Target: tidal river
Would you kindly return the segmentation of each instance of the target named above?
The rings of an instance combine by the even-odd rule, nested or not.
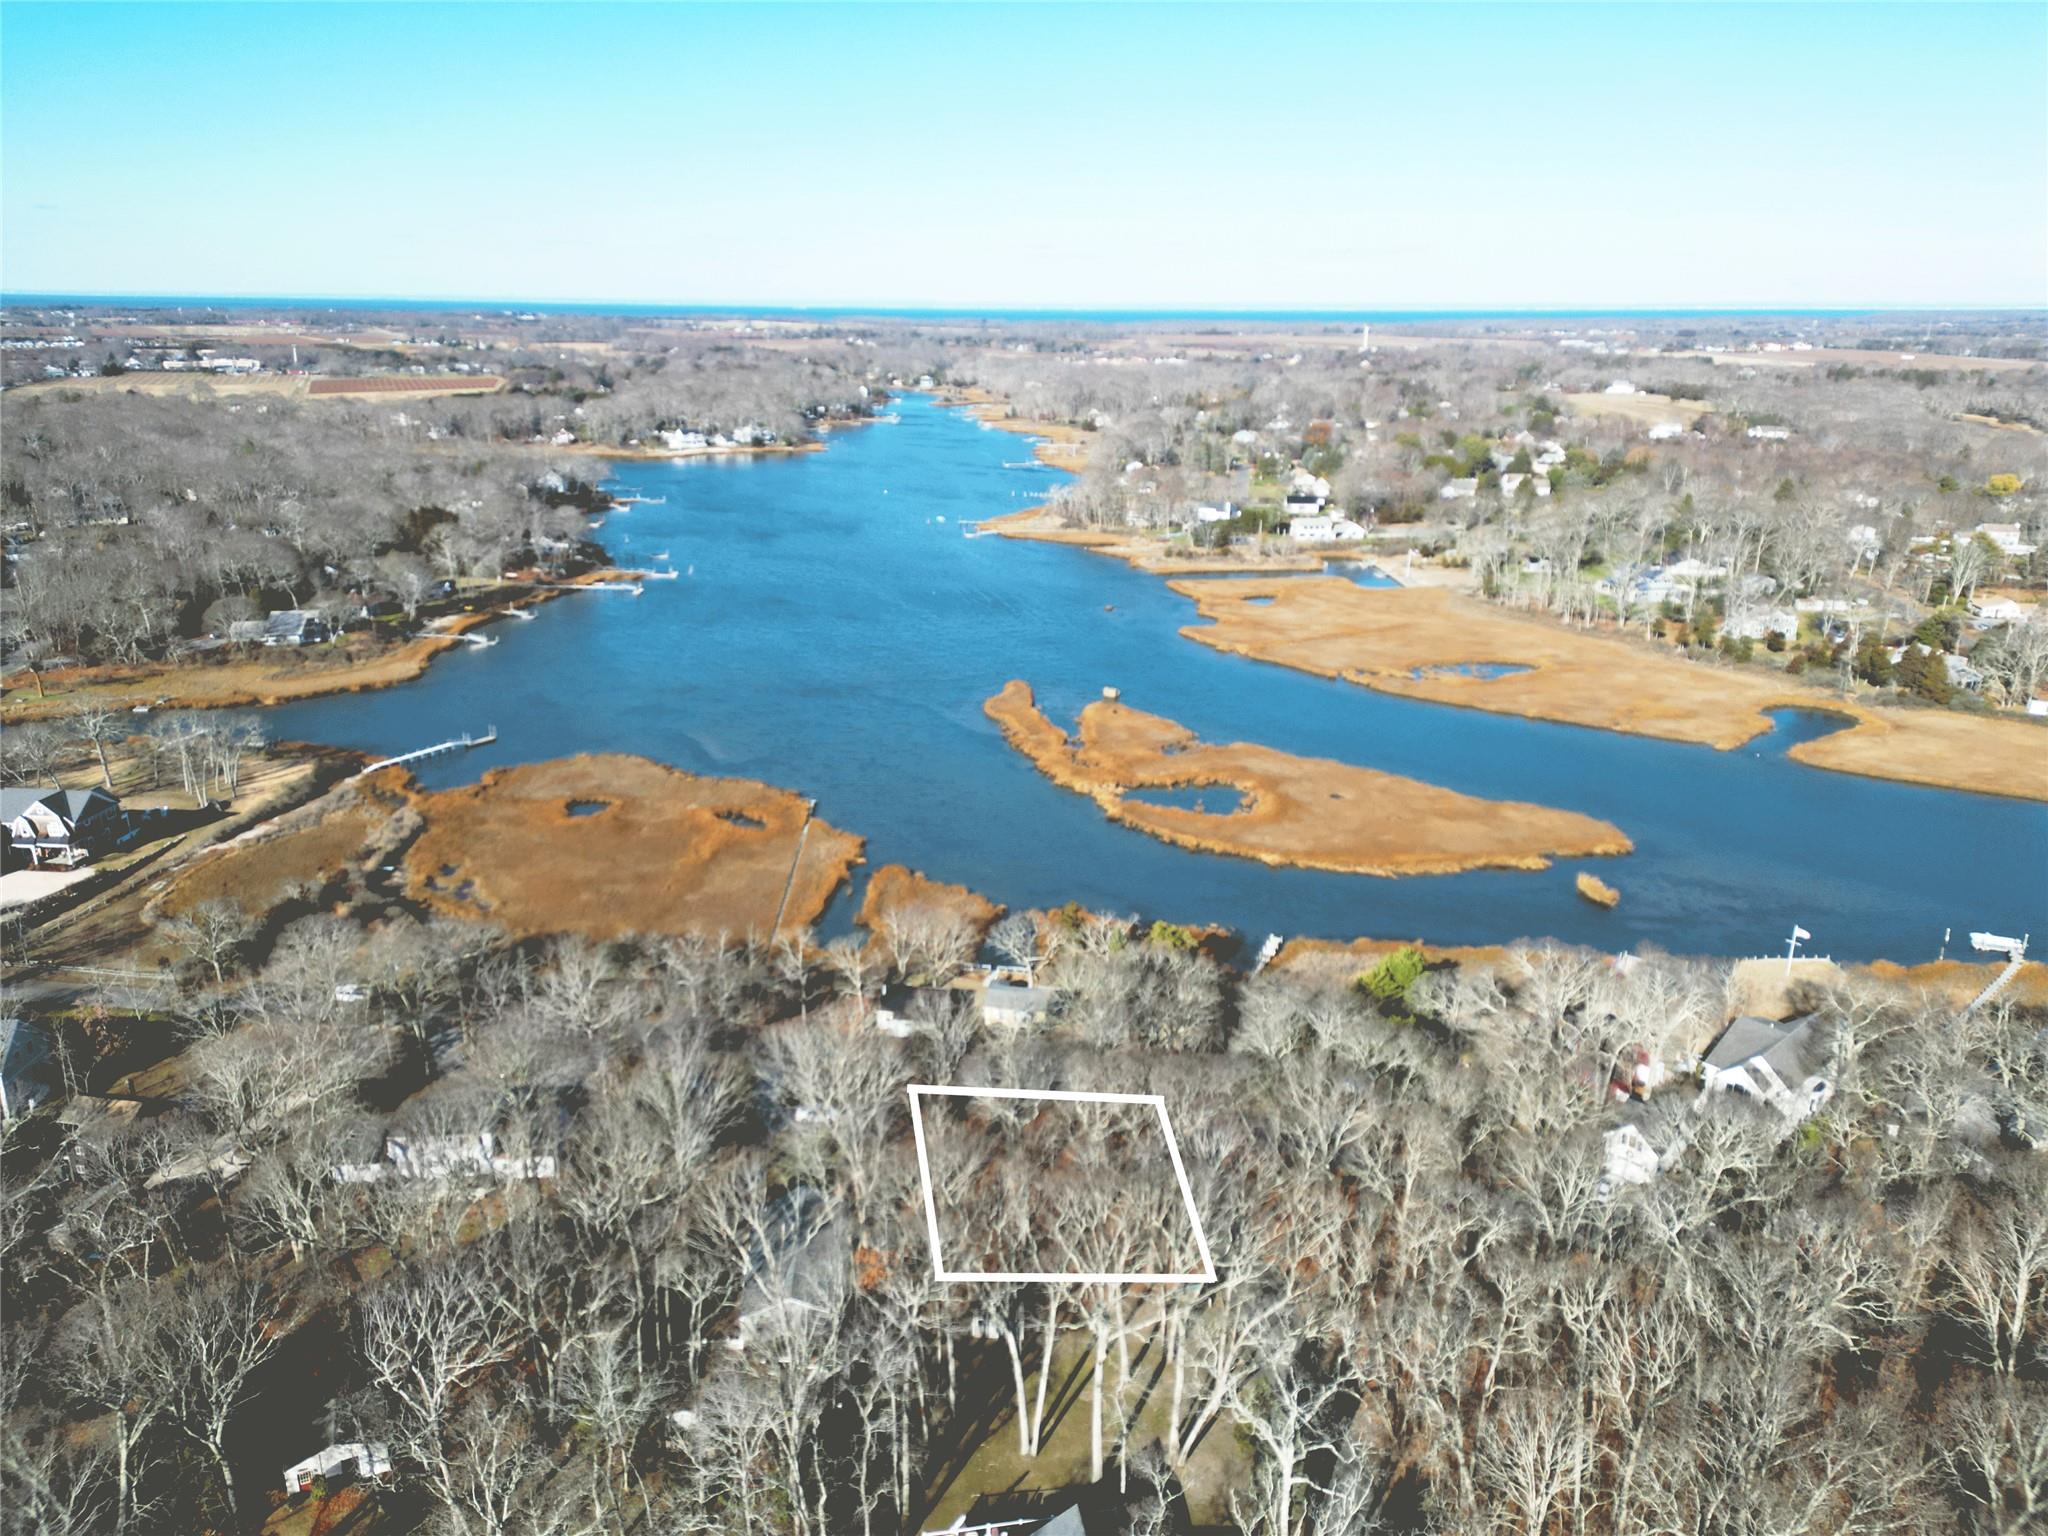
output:
[[[496,746],[419,765],[428,786],[468,782],[492,766],[596,750],[642,754],[692,772],[755,778],[816,797],[821,817],[867,838],[869,864],[900,863],[1016,907],[1062,904],[1238,928],[1254,946],[1265,934],[1409,937],[1457,945],[1549,936],[1615,950],[1649,942],[1683,954],[1771,954],[1796,921],[1812,931],[1811,951],[1848,959],[1931,959],[1949,927],[1955,956],[1970,929],[2048,933],[2048,806],[1867,780],[1790,763],[1784,748],[1827,726],[1796,713],[1751,746],[1726,753],[1405,700],[1210,650],[1177,634],[1194,612],[1158,578],[1077,549],[963,535],[962,523],[1024,507],[1062,476],[1032,463],[1025,441],[911,396],[893,420],[833,435],[827,452],[785,458],[624,464],[616,483],[660,502],[612,514],[600,535],[624,565],[653,564],[661,551],[682,575],[643,594],[572,594],[489,630],[499,644],[440,657],[422,680],[392,690],[311,700],[269,712],[274,734],[393,753],[495,723]],[[1385,879],[1287,869],[1176,848],[1107,821],[1093,801],[1052,785],[1004,741],[981,707],[1011,677],[1028,680],[1048,714],[1067,724],[1104,687],[1215,742],[1243,740],[1404,774],[1464,792],[1578,810],[1616,823],[1637,845],[1625,858],[1559,862],[1549,870]],[[1572,890],[1582,867],[1622,888],[1618,909],[1595,909]],[[847,927],[856,891],[827,913],[827,932]]]

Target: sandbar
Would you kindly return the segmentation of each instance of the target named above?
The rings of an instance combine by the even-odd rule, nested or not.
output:
[[[1518,802],[1484,800],[1400,776],[1324,759],[1303,758],[1255,744],[1205,745],[1172,721],[1104,700],[1082,711],[1078,744],[1038,710],[1029,685],[1015,679],[984,705],[1007,739],[1055,783],[1092,797],[1111,818],[1175,845],[1284,865],[1377,876],[1447,873],[1480,868],[1543,869],[1552,858],[1626,854],[1634,846],[1617,827],[1582,814]],[[1224,785],[1242,795],[1242,806],[1225,815],[1131,799],[1132,789]]]

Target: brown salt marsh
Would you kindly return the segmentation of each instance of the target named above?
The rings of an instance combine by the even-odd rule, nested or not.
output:
[[[518,936],[570,932],[604,940],[632,933],[760,935],[796,930],[814,924],[860,855],[862,839],[814,818],[805,833],[806,802],[795,794],[748,780],[696,776],[638,757],[604,754],[569,757],[492,771],[472,786],[408,794],[425,826],[406,859],[408,894],[444,914],[492,921]]]
[[[1690,661],[1605,635],[1581,632],[1443,590],[1369,589],[1339,578],[1291,577],[1277,580],[1175,581],[1173,590],[1193,600],[1204,623],[1186,626],[1181,633],[1216,649],[1332,677],[1407,698],[1731,749],[1771,730],[1770,710],[1789,708],[1828,711],[1848,718],[1850,728],[1791,748],[1794,761],[1884,779],[2048,801],[2048,731],[2027,722],[1912,708],[1879,708],[1762,673]],[[1496,677],[1458,675],[1447,668],[1491,666],[1526,669]]]
[[[1081,713],[1077,743],[1038,710],[1028,684],[1014,680],[984,706],[1009,741],[1054,782],[1094,798],[1110,818],[1180,846],[1305,868],[1380,876],[1447,873],[1480,868],[1543,869],[1552,858],[1623,854],[1633,846],[1622,830],[1589,816],[1520,802],[1483,800],[1413,779],[1325,759],[1305,758],[1251,743],[1203,744],[1174,722],[1105,700],[1091,704]],[[1226,785],[1243,795],[1244,808],[1226,815],[1142,802],[1129,796],[1137,788]]]

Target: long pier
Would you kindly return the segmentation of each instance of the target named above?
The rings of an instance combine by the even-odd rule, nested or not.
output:
[[[461,750],[466,750],[495,742],[499,737],[494,723],[480,737],[466,732],[461,736],[375,762],[360,771],[365,774]]]

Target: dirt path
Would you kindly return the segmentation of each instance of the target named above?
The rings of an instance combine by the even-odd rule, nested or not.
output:
[[[1588,816],[1524,803],[1480,799],[1407,778],[1324,759],[1302,758],[1255,744],[1205,745],[1171,721],[1117,704],[1097,701],[1082,712],[1078,746],[1036,708],[1028,684],[1014,680],[984,706],[1009,741],[1056,783],[1094,798],[1111,818],[1177,845],[1283,865],[1380,876],[1446,873],[1481,868],[1546,869],[1552,856],[1618,855],[1633,849],[1622,830]],[[1243,795],[1242,807],[1227,815],[1153,804],[1127,797],[1137,787],[1228,786]]]

